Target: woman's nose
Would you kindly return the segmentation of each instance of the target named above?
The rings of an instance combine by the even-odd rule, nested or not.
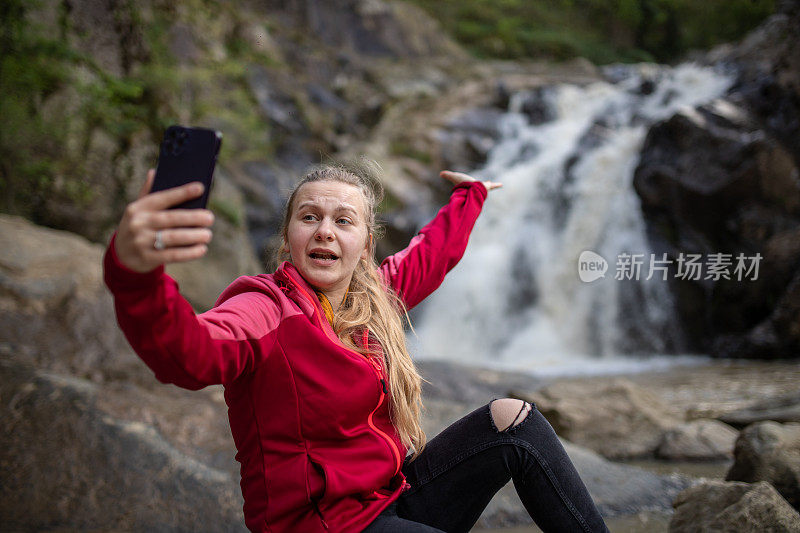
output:
[[[315,236],[316,240],[323,241],[330,241],[334,240],[334,233],[329,223],[323,221],[318,227]]]

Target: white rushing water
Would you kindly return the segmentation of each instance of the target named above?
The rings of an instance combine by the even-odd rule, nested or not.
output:
[[[539,375],[624,372],[694,361],[693,357],[679,355],[685,347],[667,284],[658,274],[646,281],[650,253],[638,198],[631,183],[648,127],[684,108],[704,104],[725,93],[733,79],[712,69],[686,63],[672,68],[654,65],[616,66],[610,73],[617,83],[599,82],[584,86],[556,85],[539,92],[552,120],[533,126],[519,109],[527,95],[515,95],[503,122],[501,139],[489,155],[486,165],[473,173],[480,178],[503,182],[503,188],[491,192],[472,234],[466,255],[441,286],[421,307],[415,319],[416,336],[409,334],[409,343],[415,356],[528,372]],[[608,272],[596,281],[584,282],[578,276],[578,259],[582,251],[594,251],[608,262]],[[617,259],[623,254],[646,254],[640,279],[615,280]]]

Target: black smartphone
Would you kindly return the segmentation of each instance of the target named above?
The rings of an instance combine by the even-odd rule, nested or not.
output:
[[[202,128],[185,127],[177,125],[171,125],[165,130],[164,137],[161,144],[155,178],[151,191],[154,192],[180,186],[193,181],[199,181],[206,185],[202,196],[172,207],[173,208],[206,208],[213,174],[223,135],[218,131]]]

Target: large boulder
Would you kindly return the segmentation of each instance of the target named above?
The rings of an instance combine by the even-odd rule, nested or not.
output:
[[[131,379],[135,381],[146,379],[145,368],[129,347],[115,320],[112,300],[102,281],[102,260],[103,248],[71,233],[39,227],[19,217],[0,215],[0,246],[4,252],[0,256],[0,337],[8,357],[48,370],[98,381],[113,379]]]
[[[738,101],[743,102],[759,116],[764,126],[789,147],[797,159],[800,155],[800,122],[796,119],[800,105],[800,57],[797,53],[796,44],[800,38],[800,3],[796,0],[782,0],[778,5],[775,13],[737,45],[721,45],[707,54],[706,62],[733,65],[739,70],[739,76],[731,96]]]
[[[228,470],[210,467],[178,448],[150,424],[114,416],[100,406],[110,393],[104,387],[81,379],[34,371],[24,366],[0,359],[0,424],[4,429],[0,434],[0,509],[4,530],[87,530],[168,531],[185,530],[244,531],[241,494],[237,484],[238,478]],[[223,407],[219,418],[225,419]]]
[[[40,368],[99,381],[123,379],[147,380],[147,371],[129,347],[116,322],[112,299],[102,281],[103,247],[71,233],[37,226],[19,217],[0,215],[0,244],[4,251],[0,263],[0,338],[8,345],[13,358],[26,361]],[[222,179],[214,189],[220,193],[215,200],[219,213],[214,227],[216,234],[206,257],[198,261],[168,266],[168,271],[177,279],[185,296],[200,310],[209,309],[226,285],[241,274],[256,274],[261,270],[253,254],[242,219],[235,219],[242,203],[239,193]]]
[[[589,448],[610,459],[652,457],[662,441],[665,432],[678,426],[683,422],[681,415],[654,395],[622,378],[605,383],[555,383],[531,394],[515,393],[517,397],[534,402],[560,436],[572,442]]]
[[[666,252],[674,262],[682,254],[730,254],[734,264],[739,253],[747,257],[762,256],[757,278],[673,279],[679,314],[692,343],[697,350],[724,357],[796,357],[800,351],[800,273],[797,268],[800,257],[800,93],[800,62],[795,45],[800,37],[800,3],[794,0],[781,2],[775,14],[739,44],[718,47],[699,61],[724,67],[736,77],[726,96],[700,108],[679,111],[676,115],[650,128],[633,181],[641,199],[651,241],[659,253]]]
[[[773,485],[787,501],[797,509],[800,509],[800,424],[795,423],[781,424],[769,421],[754,424],[744,429],[737,440],[735,447],[735,461],[726,477],[727,480],[748,482],[767,481]]]
[[[661,459],[682,461],[713,460],[725,460],[732,457],[734,444],[738,436],[738,432],[729,426],[719,421],[710,419],[698,419],[686,423],[669,430],[663,435],[663,439],[656,451],[656,456]]]
[[[667,120],[652,127],[647,136],[634,177],[634,187],[641,200],[651,240],[659,252],[667,252],[675,267],[680,256],[697,253],[707,261],[715,253],[728,254],[729,274],[716,280],[705,271],[699,276],[672,276],[680,316],[695,347],[722,356],[788,357],[800,353],[800,332],[794,327],[799,311],[796,296],[800,282],[796,265],[800,258],[800,189],[797,162],[779,141],[766,132],[748,110],[723,99],[697,109],[683,110]],[[736,271],[741,253],[745,270]],[[748,271],[757,255],[758,270]]]
[[[800,516],[780,495],[769,483],[761,482],[754,484],[715,481],[704,481],[680,493],[673,504],[675,511],[669,527],[670,533],[698,533],[710,531],[727,531],[743,533],[761,533],[767,531],[775,533],[790,533],[800,530]]]

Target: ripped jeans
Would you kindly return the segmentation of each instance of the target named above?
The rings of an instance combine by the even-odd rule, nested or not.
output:
[[[404,533],[467,532],[472,528],[496,492],[511,480],[527,512],[544,532],[604,532],[608,531],[586,488],[549,423],[533,405],[524,420],[500,432],[491,416],[491,401],[455,422],[430,441],[415,462],[405,461],[402,470],[412,487],[404,493],[364,529],[364,533]]]

